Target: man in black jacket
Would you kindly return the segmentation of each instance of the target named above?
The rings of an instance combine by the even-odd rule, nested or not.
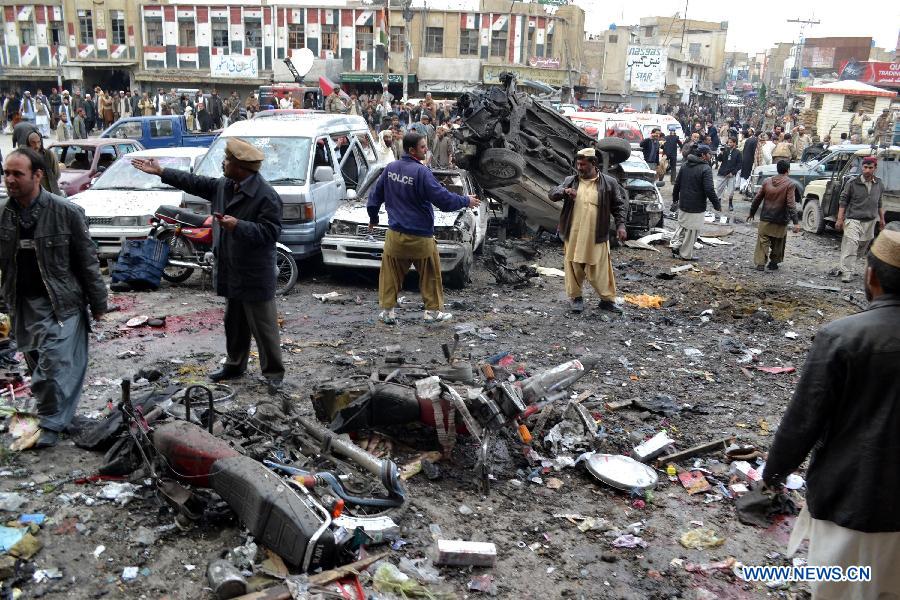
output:
[[[653,128],[649,137],[644,139],[640,142],[640,146],[643,152],[644,159],[648,164],[650,168],[656,171],[659,163],[659,156],[660,150],[659,137],[661,133],[660,129]]]
[[[865,275],[865,292],[870,303],[867,310],[828,324],[816,333],[791,402],[781,420],[767,458],[763,479],[768,487],[778,487],[812,453],[807,471],[807,504],[796,521],[787,552],[791,555],[804,537],[809,539],[808,565],[871,566],[871,582],[811,582],[813,598],[895,598],[900,587],[900,511],[893,509],[900,489],[900,409],[900,377],[895,373],[900,356],[900,231],[883,230],[872,246]],[[863,587],[865,595],[857,595]]]
[[[711,150],[708,145],[700,144],[687,159],[678,173],[673,189],[673,202],[672,211],[678,210],[678,225],[670,243],[673,257],[685,260],[693,260],[693,249],[703,223],[708,199],[717,212],[721,210],[721,205],[714,188],[712,170],[709,164]]]
[[[270,394],[275,394],[281,386],[285,371],[281,354],[276,304],[274,299],[276,286],[275,245],[281,231],[282,199],[259,173],[265,155],[258,148],[238,138],[228,138],[222,167],[224,178],[204,177],[169,168],[163,169],[155,159],[131,159],[135,168],[161,177],[163,182],[210,201],[214,220],[215,285],[217,294],[227,299],[224,320],[226,336],[227,360],[222,368],[210,374],[210,379],[217,381],[241,377],[246,370],[250,351],[251,335],[256,340],[262,374],[268,383]]]
[[[46,168],[43,157],[30,148],[15,149],[8,155],[4,167],[5,182],[9,198],[0,209],[0,270],[2,274],[2,295],[10,312],[16,340],[32,371],[31,390],[36,399],[41,432],[33,447],[42,448],[56,445],[59,433],[69,426],[76,410],[88,363],[88,329],[87,307],[97,320],[107,311],[107,290],[100,272],[96,249],[90,237],[83,209],[42,189],[41,184]]]
[[[216,88],[213,88],[209,97],[207,109],[212,120],[212,127],[218,129],[222,127],[222,120],[224,113],[224,105],[223,101],[219,95]]]
[[[677,134],[675,125],[669,125],[668,134],[664,139],[663,152],[666,156],[668,161],[668,171],[670,174],[670,182],[674,185],[677,171],[677,161],[678,151],[683,145]]]
[[[726,143],[726,147],[722,152],[719,160],[720,164],[718,174],[720,179],[716,189],[718,197],[724,199],[727,194],[729,205],[729,210],[733,210],[733,198],[737,179],[742,167],[742,160],[741,153],[737,148],[737,142],[735,138],[729,138]]]

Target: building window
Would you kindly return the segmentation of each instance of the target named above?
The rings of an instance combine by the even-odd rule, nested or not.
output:
[[[527,55],[531,55],[534,54],[535,48],[535,28],[530,26],[528,30],[526,53],[525,51],[526,56],[523,56],[523,61],[527,61],[528,57]]]
[[[479,29],[463,29],[460,33],[460,45],[459,54],[462,56],[476,56],[479,54],[480,42]]]
[[[618,42],[618,35],[609,35],[608,42],[611,44],[617,44]]]
[[[124,15],[124,11],[113,11],[111,15],[111,39],[113,44],[118,45],[126,45],[126,33]]]
[[[554,35],[551,31],[546,34],[545,42],[544,57],[553,57],[553,39]]]
[[[817,94],[815,93],[811,95],[811,103],[810,108],[818,110],[821,110],[823,106],[824,94]]]
[[[405,26],[390,26],[390,53],[405,53]]]
[[[79,39],[81,44],[94,44],[94,39],[93,22],[91,10],[79,10],[77,11],[79,23]]]
[[[30,21],[19,21],[19,32],[20,44],[26,46],[34,45],[34,24]]]
[[[373,26],[356,26],[356,51],[369,51],[373,50],[374,45]]]
[[[491,35],[491,43],[490,56],[494,56],[503,57],[507,55],[507,31],[503,30],[494,30]]]
[[[323,51],[328,51],[337,52],[339,48],[338,41],[338,25],[333,25],[323,24],[321,27],[321,45]]]
[[[245,28],[245,45],[249,48],[262,48],[262,41],[261,20],[258,18],[245,18],[244,22]]]
[[[181,18],[178,20],[179,40],[179,46],[186,47],[196,47],[196,32],[194,20],[191,18]]]
[[[444,31],[443,28],[427,27],[426,30],[426,35],[425,54],[436,54],[440,55],[443,54],[443,35]]]
[[[145,19],[145,42],[147,46],[154,46],[159,47],[164,45],[162,18],[160,17],[149,17]]]
[[[644,37],[652,37],[654,34],[654,27],[652,26],[645,26],[644,29]]]
[[[689,43],[689,53],[692,59],[699,59],[701,51],[701,44],[697,43]]]
[[[49,23],[50,41],[51,46],[57,46],[63,43],[63,33],[62,35],[63,28],[62,23],[58,21],[54,21]]]
[[[865,112],[863,113],[874,114],[876,96],[845,96],[843,107],[843,112],[856,112],[861,109]]]
[[[288,49],[300,49],[306,47],[305,41],[304,24],[289,24],[288,33]]]
[[[211,26],[212,46],[216,48],[229,48],[229,32],[228,19],[225,17],[211,17]]]

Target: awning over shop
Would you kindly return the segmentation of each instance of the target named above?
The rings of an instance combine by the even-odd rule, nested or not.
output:
[[[153,71],[137,71],[134,75],[134,79],[139,81],[177,83],[190,82],[196,82],[201,81],[205,83],[213,83],[234,86],[253,86],[266,85],[271,83],[270,78],[257,78],[251,79],[233,78],[209,77],[208,72],[197,72],[193,70],[169,71],[151,70]]]
[[[137,61],[97,60],[80,60],[78,61],[68,60],[61,65],[65,67],[94,68],[104,68],[125,69],[139,65]]]
[[[345,72],[341,74],[341,83],[369,83],[378,84],[383,83],[384,77],[384,73],[360,72]],[[394,83],[399,84],[403,82],[403,78],[402,74],[391,73],[388,77],[390,83]],[[413,84],[416,80],[416,75],[411,72],[408,76],[408,82]]]
[[[0,68],[0,79],[13,80],[57,80],[57,75],[54,70],[42,69],[28,69],[6,68]]]

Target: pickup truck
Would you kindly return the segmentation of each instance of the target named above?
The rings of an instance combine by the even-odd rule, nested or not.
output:
[[[827,225],[834,225],[838,212],[841,192],[848,181],[860,175],[862,159],[872,154],[878,157],[876,176],[884,181],[885,191],[882,197],[882,205],[885,211],[886,222],[900,219],[900,148],[892,147],[875,151],[871,148],[857,150],[843,165],[841,169],[832,173],[829,178],[812,181],[805,187],[801,222],[804,230],[813,233],[822,233]]]
[[[832,145],[820,155],[813,159],[806,162],[791,163],[788,176],[798,182],[802,190],[811,182],[818,179],[830,178],[832,174],[841,170],[855,152],[868,149],[870,145]],[[752,177],[751,192],[754,196],[762,186],[763,182],[770,177],[777,175],[777,164],[759,166]]]
[[[219,132],[201,133],[195,133],[187,130],[184,115],[159,115],[157,116],[129,117],[121,118],[102,133],[99,137],[106,138],[119,138],[136,140],[146,149],[151,149],[171,147],[209,147],[217,136]]]

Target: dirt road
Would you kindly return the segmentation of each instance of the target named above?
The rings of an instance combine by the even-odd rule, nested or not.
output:
[[[450,339],[455,325],[470,322],[491,330],[496,337],[463,335],[462,353],[475,362],[507,350],[532,373],[582,355],[598,356],[598,367],[574,386],[573,391],[594,393],[584,402],[600,420],[605,436],[596,449],[626,455],[636,443],[665,428],[679,449],[726,436],[766,451],[799,373],[768,374],[746,366],[802,366],[810,341],[822,324],[859,310],[842,296],[864,302],[859,279],[846,286],[825,275],[837,257],[838,237],[789,235],[786,261],[778,272],[756,272],[751,264],[755,231],[739,222],[721,239],[729,244],[698,250],[696,268],[666,281],[655,276],[679,265],[663,245],[655,251],[620,248],[613,253],[619,294],[657,294],[667,299],[662,309],[641,309],[626,303],[623,317],[597,311],[595,297],[588,293],[584,315],[568,314],[561,277],[542,277],[523,289],[498,285],[480,262],[470,287],[446,295],[454,319],[449,325],[427,326],[420,321],[420,297],[410,289],[393,328],[377,322],[376,274],[327,272],[306,264],[297,288],[279,302],[290,385],[300,411],[311,411],[307,396],[316,384],[370,371],[388,346],[400,345],[406,358],[425,365],[443,362],[440,345]],[[732,557],[746,565],[791,564],[782,554],[793,519],[785,518],[766,530],[739,524],[732,499],[700,494],[692,496],[661,472],[659,487],[642,503],[593,479],[581,466],[537,474],[537,484],[517,442],[501,441],[491,495],[482,498],[471,475],[474,447],[461,439],[451,463],[440,463],[442,478],[432,482],[419,474],[408,482],[412,505],[401,520],[404,544],[395,556],[425,557],[432,546],[429,525],[438,524],[444,537],[496,542],[498,563],[492,570],[443,568],[444,586],[455,597],[480,595],[465,588],[474,573],[495,576],[499,598],[762,598],[774,592],[786,597],[803,587],[770,588],[737,580],[729,568],[690,572],[684,565],[710,563]],[[27,503],[16,512],[45,512],[48,518],[38,536],[45,546],[28,564],[35,569],[59,568],[64,576],[41,583],[25,580],[18,584],[31,597],[79,599],[100,597],[207,598],[205,570],[209,561],[242,542],[238,525],[199,526],[185,532],[173,527],[171,515],[162,514],[146,488],[124,508],[96,498],[103,484],[78,485],[67,480],[77,473],[93,474],[103,457],[65,443],[41,453],[4,454],[0,488],[27,496]],[[201,380],[217,363],[225,344],[220,323],[224,305],[195,277],[186,284],[150,293],[113,295],[119,309],[92,332],[92,357],[81,412],[90,416],[118,397],[117,380],[145,367],[156,367],[176,381]],[[606,409],[610,401],[652,397],[670,395],[682,409],[668,418],[632,408]],[[401,465],[418,451],[438,449],[436,437],[421,432],[409,439],[396,429],[394,460]],[[699,523],[717,531],[725,543],[709,550],[687,550],[677,540]],[[265,389],[252,375],[237,383],[239,404],[248,405],[265,398]],[[139,314],[168,317],[165,329],[128,329],[123,322]],[[557,514],[576,514],[606,519],[609,526],[585,531]],[[545,240],[537,263],[561,269],[561,246]],[[725,457],[717,451],[681,463],[683,469],[696,464],[716,473]],[[625,531],[638,532],[647,548],[614,548],[612,540]],[[322,304],[312,296],[333,291],[343,294],[344,304]],[[798,281],[843,288],[841,293],[797,286]],[[139,567],[137,579],[122,581],[123,567]],[[739,201],[735,215],[746,217],[748,203]],[[754,360],[740,364],[751,348]]]

